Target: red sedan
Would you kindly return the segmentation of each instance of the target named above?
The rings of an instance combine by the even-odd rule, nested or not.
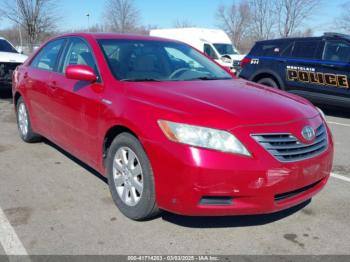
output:
[[[110,34],[70,34],[57,37],[47,42],[30,58],[13,73],[13,94],[20,136],[26,142],[33,142],[45,137],[80,159],[108,178],[110,190],[115,203],[123,214],[132,219],[139,220],[153,216],[161,209],[185,215],[229,215],[271,213],[294,206],[309,199],[322,189],[329,178],[333,159],[333,144],[331,135],[321,111],[302,98],[274,89],[242,80],[233,79],[225,70],[196,50],[182,43],[156,38]]]

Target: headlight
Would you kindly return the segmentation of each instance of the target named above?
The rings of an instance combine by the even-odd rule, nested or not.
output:
[[[159,120],[158,123],[161,129],[169,140],[176,142],[190,145],[205,148],[212,149],[224,152],[234,153],[248,156],[252,156],[245,147],[235,136],[228,132],[216,129],[177,123],[163,120]]]
[[[324,113],[320,108],[316,107],[320,114],[322,118],[326,121],[326,118]]]

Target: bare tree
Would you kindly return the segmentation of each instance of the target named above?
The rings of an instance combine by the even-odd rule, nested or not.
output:
[[[251,14],[248,2],[245,2],[242,1],[237,4],[233,3],[232,5],[227,6],[223,5],[219,6],[217,12],[216,16],[220,26],[225,30],[232,40],[235,46],[240,50],[245,49],[243,45],[244,39],[249,31],[249,25],[251,21]]]
[[[191,21],[185,20],[183,20],[177,19],[173,24],[174,27],[177,28],[182,28],[195,27],[195,23],[194,25]]]
[[[110,26],[111,30],[123,33],[129,32],[133,32],[137,29],[138,23],[140,17],[140,13],[134,4],[134,0],[106,0],[106,8],[105,13],[106,23]]]
[[[346,4],[341,5],[341,7],[343,11],[339,18],[336,19],[335,22],[337,30],[340,30],[344,32],[345,33],[350,33],[350,3],[346,3]]]
[[[278,27],[279,33],[281,37],[289,37],[293,35],[305,21],[306,19],[310,17],[315,10],[317,6],[320,6],[320,0],[275,0],[276,9],[278,16]]]
[[[18,0],[14,1],[8,0],[3,3],[1,12],[10,20],[14,22],[19,25],[24,30],[30,50],[31,51],[33,50],[33,46],[39,41],[39,39],[49,31],[53,31],[58,17],[57,14],[56,5],[54,0]]]
[[[250,33],[251,37],[255,40],[263,40],[271,38],[273,34],[274,27],[277,23],[277,18],[276,13],[274,9],[274,4],[275,4],[274,0],[250,0],[249,5],[251,12],[252,19],[250,25]]]

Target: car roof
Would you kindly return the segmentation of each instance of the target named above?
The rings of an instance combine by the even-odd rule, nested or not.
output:
[[[178,42],[180,42],[175,40],[157,37],[150,36],[146,35],[132,34],[112,33],[92,33],[81,32],[77,33],[71,33],[60,35],[53,38],[68,37],[79,37],[92,38],[97,40],[102,39],[116,39],[135,40],[140,40],[157,41]]]
[[[272,43],[276,41],[287,41],[289,42],[301,40],[305,41],[309,41],[325,39],[343,39],[350,40],[350,35],[343,34],[330,32],[328,32],[323,35],[324,36],[310,37],[299,37],[285,38],[281,38],[265,40],[258,41],[255,43]]]

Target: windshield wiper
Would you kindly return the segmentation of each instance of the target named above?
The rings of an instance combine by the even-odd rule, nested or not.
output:
[[[199,77],[183,80],[185,81],[189,81],[202,80],[206,81],[215,80],[224,80],[233,79],[229,77],[215,77],[201,76],[203,77]]]
[[[151,78],[138,78],[134,79],[122,79],[119,81],[128,82],[158,82],[162,81],[157,79]]]

